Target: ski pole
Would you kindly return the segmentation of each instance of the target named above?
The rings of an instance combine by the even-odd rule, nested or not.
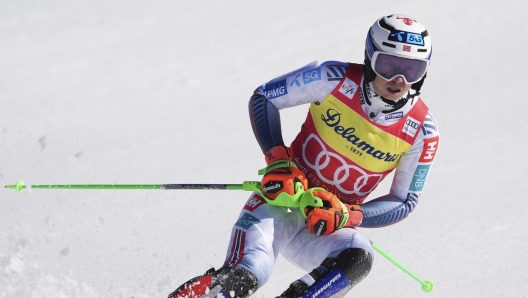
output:
[[[245,181],[241,184],[80,184],[58,185],[30,185],[31,189],[68,189],[72,190],[79,189],[104,190],[135,190],[139,189],[156,190],[203,190],[207,189],[234,190],[243,190],[248,191],[261,192],[261,183],[258,181]],[[421,284],[423,292],[431,292],[434,287],[433,283],[430,281],[423,281],[375,244],[371,241],[370,241],[373,248],[375,250]],[[19,181],[13,185],[6,185],[5,188],[9,189],[13,189],[20,193],[27,188],[23,181]]]
[[[434,286],[432,282],[430,281],[424,281],[419,278],[414,274],[411,272],[406,268],[378,246],[375,244],[371,242],[373,248],[379,253],[391,262],[398,267],[417,281],[422,285],[422,290],[425,292],[430,292],[433,290]]]
[[[260,192],[261,183],[258,181],[245,181],[241,184],[81,184],[59,185],[30,185],[30,189],[68,189],[72,190],[79,189],[106,190],[135,190],[139,189],[156,190],[188,190],[213,189],[238,190],[255,191]],[[28,188],[23,181],[19,181],[13,185],[6,185],[4,188],[13,189],[20,193],[25,189]]]
[[[286,193],[282,193],[274,199],[270,199],[262,194],[262,185],[260,181],[245,181],[241,184],[79,184],[57,185],[30,185],[30,189],[55,189],[78,190],[88,189],[89,190],[136,190],[140,189],[153,190],[202,190],[206,189],[223,190],[241,190],[259,193],[266,201],[269,205],[295,208],[299,207],[300,199],[304,192],[304,188],[300,182],[295,183],[295,195],[290,195]],[[27,188],[23,181],[19,181],[15,184],[11,185],[6,185],[4,188],[13,189],[20,193]],[[307,202],[306,206],[318,207],[317,202]]]

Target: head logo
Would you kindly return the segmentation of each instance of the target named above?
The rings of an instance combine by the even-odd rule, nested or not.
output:
[[[400,19],[402,20],[404,24],[409,26],[413,25],[413,22],[417,22],[417,21],[407,17],[398,17],[395,19]]]
[[[411,46],[405,45],[403,45],[403,51],[410,52],[411,52]]]

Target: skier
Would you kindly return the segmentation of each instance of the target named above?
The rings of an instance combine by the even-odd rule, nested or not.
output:
[[[356,229],[389,226],[404,219],[416,206],[435,156],[439,141],[437,124],[419,95],[429,67],[432,49],[430,37],[425,27],[412,17],[394,14],[380,18],[370,27],[366,39],[364,64],[327,61],[319,65],[314,62],[292,72],[272,80],[256,89],[248,105],[253,130],[268,165],[263,171],[262,193],[252,193],[233,228],[225,262],[220,270],[210,269],[205,274],[189,280],[171,294],[169,298],[196,297],[249,297],[267,282],[279,252],[287,260],[308,273],[293,282],[279,297],[285,298],[308,297],[342,297],[355,285],[368,275],[373,263],[373,250],[370,241]],[[308,115],[299,133],[289,147],[285,146],[281,132],[279,110],[310,102]],[[365,202],[366,198],[386,176],[395,169],[392,185],[388,194]],[[291,207],[289,202],[296,201],[299,195],[303,204],[298,208]]]

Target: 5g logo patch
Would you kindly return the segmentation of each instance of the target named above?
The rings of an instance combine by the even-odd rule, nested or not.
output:
[[[321,79],[321,69],[319,68],[314,68],[303,72],[303,83],[306,84],[317,81],[320,81]]]
[[[403,31],[399,31],[397,32],[393,31],[389,36],[388,38],[391,42],[392,41],[411,44],[420,46],[424,46],[424,42],[423,38],[420,34]]]

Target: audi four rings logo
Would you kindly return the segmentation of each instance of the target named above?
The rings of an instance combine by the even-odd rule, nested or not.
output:
[[[412,137],[414,137],[419,128],[421,124],[421,122],[409,116],[408,116],[405,123],[406,123],[402,130],[405,133],[411,136]]]
[[[406,125],[410,126],[415,129],[418,129],[419,125],[420,124],[410,119],[407,119],[406,121]]]
[[[314,170],[320,179],[327,184],[335,186],[340,191],[345,194],[355,194],[359,196],[364,196],[371,192],[376,187],[383,177],[381,174],[368,174],[361,168],[355,165],[349,165],[340,155],[328,151],[320,138],[312,133],[305,141],[302,148],[302,157],[307,166]],[[309,153],[306,149],[310,142],[317,142],[319,146],[312,144],[309,147]],[[333,170],[332,168],[335,164],[340,165]],[[313,154],[317,154],[314,159]],[[307,153],[311,155],[307,157]]]

